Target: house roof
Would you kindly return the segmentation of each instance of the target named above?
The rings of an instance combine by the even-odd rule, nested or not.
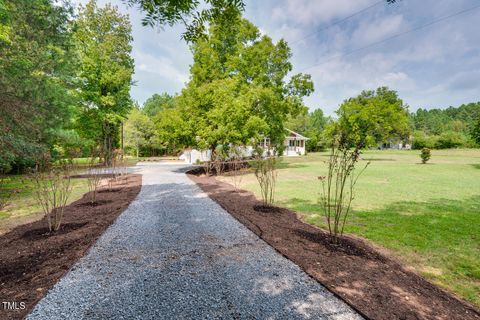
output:
[[[302,135],[287,128],[285,128],[285,130],[295,135],[301,139],[307,140],[311,140],[310,139]]]

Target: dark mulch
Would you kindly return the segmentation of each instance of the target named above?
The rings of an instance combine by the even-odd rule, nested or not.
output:
[[[338,246],[331,244],[327,233],[298,219],[296,213],[285,208],[265,209],[252,193],[245,191],[235,192],[233,186],[219,181],[212,177],[190,175],[191,179],[195,182],[214,200],[238,220],[283,255],[301,267],[304,271],[346,302],[364,316],[371,319],[434,319],[457,320],[480,319],[480,311],[472,305],[459,299],[412,272],[407,270],[391,258],[385,256],[361,239],[351,236],[344,237]]]
[[[60,230],[53,234],[48,233],[46,222],[42,220],[19,226],[8,233],[0,237],[0,319],[20,319],[26,316],[32,309],[38,300],[42,298],[46,293],[72,266],[76,261],[84,255],[90,247],[128,206],[135,199],[141,188],[141,175],[127,175],[126,180],[120,179],[113,184],[115,188],[112,193],[105,189],[97,194],[97,201],[92,206],[88,193],[81,199],[70,204],[66,209],[63,223]],[[4,302],[18,302],[17,306],[20,310],[15,311],[5,310]],[[20,303],[25,303],[25,309],[21,309]]]

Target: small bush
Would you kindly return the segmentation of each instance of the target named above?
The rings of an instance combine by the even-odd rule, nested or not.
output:
[[[92,157],[89,161],[88,165],[87,174],[87,184],[89,191],[91,204],[94,205],[96,202],[97,191],[100,184],[101,178],[102,180],[103,169],[101,166],[97,157]]]
[[[276,163],[276,157],[268,157],[264,159],[258,159],[252,162],[255,169],[255,175],[260,186],[262,199],[264,206],[271,206],[274,202],[274,197],[277,175],[275,167]]]
[[[423,164],[425,164],[430,160],[431,156],[431,150],[428,148],[422,148],[420,156]]]
[[[370,163],[368,162],[362,170],[356,173],[356,165],[360,158],[360,150],[358,147],[354,148],[350,148],[347,143],[343,143],[335,140],[332,144],[329,158],[327,162],[328,171],[327,176],[318,177],[322,184],[322,191],[320,199],[323,209],[331,240],[337,245],[339,236],[343,235],[345,225],[351,209],[351,204],[354,199],[355,193],[355,187],[358,179]]]
[[[452,131],[448,131],[441,134],[436,142],[435,147],[438,149],[447,149],[452,148],[465,147],[467,144],[467,138],[461,133]]]
[[[72,165],[63,163],[58,167],[51,169],[46,169],[45,171],[37,170],[32,173],[31,177],[34,187],[34,193],[37,201],[42,208],[46,218],[49,232],[55,232],[59,230],[62,222],[65,207],[72,191],[72,187],[70,174],[73,170]]]

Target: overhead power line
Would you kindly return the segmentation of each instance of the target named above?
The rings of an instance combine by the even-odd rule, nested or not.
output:
[[[336,21],[326,26],[322,27],[298,40],[291,42],[291,44],[295,44],[304,40],[312,36],[330,28],[334,26],[342,23],[374,7],[382,3],[384,3],[384,0],[383,0],[375,2],[371,5],[360,10],[346,17]]]
[[[342,57],[350,55],[357,52],[383,43],[399,37],[407,34],[412,33],[441,22],[449,19],[472,11],[476,9],[480,8],[480,5],[479,5],[463,10],[457,12],[431,21],[430,22],[408,30],[394,35],[384,39],[370,44],[338,55],[333,56],[321,62],[314,64],[302,69],[302,72],[309,69],[329,62]]]

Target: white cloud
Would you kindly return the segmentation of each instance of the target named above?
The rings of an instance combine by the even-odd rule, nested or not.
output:
[[[290,21],[305,26],[316,26],[322,23],[329,22],[336,18],[351,14],[359,10],[372,3],[372,0],[357,0],[353,1],[349,0],[338,0],[334,1],[328,0],[286,0],[282,1],[277,1],[277,6],[273,9],[272,18],[276,21],[281,21],[279,22]]]
[[[136,69],[136,73],[152,73],[157,75],[167,81],[173,81],[177,82],[182,85],[189,80],[189,75],[178,70],[175,66],[172,60],[166,57],[161,56],[157,57],[147,53],[137,51],[134,55],[135,60],[137,65]]]
[[[355,46],[365,46],[384,39],[392,35],[397,33],[401,27],[403,20],[403,15],[395,15],[393,16],[389,16],[375,20],[371,21],[367,20],[361,21],[359,26],[353,33],[351,39],[351,43]]]
[[[381,44],[325,63],[304,71],[312,74],[316,90],[306,101],[311,108],[320,107],[330,115],[344,99],[356,95],[365,89],[373,89],[381,85],[387,85],[398,91],[400,95],[414,110],[418,107],[437,107],[455,105],[480,99],[480,90],[477,85],[480,79],[480,35],[474,27],[478,24],[478,12],[472,12]],[[446,15],[477,4],[478,0],[439,1],[435,0],[413,1],[402,1],[393,6],[379,5],[349,20],[326,29],[332,23],[375,3],[377,0],[247,0],[245,16],[276,41],[284,37],[292,47],[294,72],[303,71],[306,67],[323,62],[329,58],[372,43]],[[119,2],[118,6],[124,12],[128,12],[132,20],[134,40],[133,49],[136,67],[135,74],[136,86],[131,89],[133,98],[142,102],[154,93],[165,91],[171,93],[179,92],[187,80],[192,59],[188,47],[180,38],[183,28],[178,26],[160,31],[141,25],[141,14],[135,9],[129,9]],[[102,5],[109,0],[98,0]]]

